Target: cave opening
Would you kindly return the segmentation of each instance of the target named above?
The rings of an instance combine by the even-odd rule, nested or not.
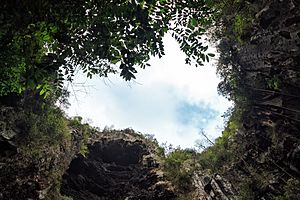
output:
[[[75,200],[92,199],[123,199],[126,197],[131,195],[136,196],[142,195],[144,190],[144,194],[149,194],[149,187],[157,181],[157,177],[153,175],[151,169],[144,166],[143,163],[143,155],[149,155],[146,145],[140,141],[134,141],[134,142],[121,139],[109,140],[103,139],[88,146],[89,152],[85,157],[81,155],[71,161],[68,169],[63,176],[61,187],[61,194],[72,197]],[[153,182],[144,180],[148,177],[152,177]]]

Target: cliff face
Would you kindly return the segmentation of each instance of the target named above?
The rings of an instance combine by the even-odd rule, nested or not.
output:
[[[67,130],[70,137],[66,138],[61,138],[56,142],[51,142],[46,138],[42,138],[36,135],[29,136],[28,132],[32,128],[29,122],[29,118],[34,117],[36,123],[43,117],[35,118],[38,115],[30,114],[23,108],[19,107],[8,107],[1,104],[0,113],[0,122],[1,126],[0,135],[0,147],[1,151],[0,160],[0,199],[7,200],[24,199],[61,199],[58,189],[60,184],[60,177],[67,167],[72,158],[79,151],[78,138],[81,135],[75,131]],[[31,143],[27,140],[32,136],[36,139],[31,139]],[[48,134],[44,132],[35,132],[38,134]],[[49,128],[51,129],[55,130],[54,126]],[[53,136],[55,133],[50,132]]]
[[[234,196],[238,193],[234,189],[230,182],[220,175],[219,174],[209,175],[209,173],[201,171],[197,171],[196,173],[195,171],[194,178],[193,176],[195,190],[193,191],[192,198],[190,199],[211,200],[227,200],[234,199]]]
[[[99,132],[86,124],[81,124],[79,119],[66,119],[60,112],[52,111],[48,108],[40,113],[32,113],[31,106],[27,107],[17,105],[12,106],[1,105],[0,114],[0,146],[1,150],[0,163],[0,200],[31,199],[45,199],[58,200],[71,198],[83,200],[90,199],[105,199],[109,200],[126,199],[143,199],[156,200],[175,199],[176,195],[171,183],[165,180],[158,159],[158,145],[131,130]],[[86,136],[84,132],[89,132],[88,153],[84,156],[78,152],[83,153],[81,148]],[[64,119],[69,123],[63,124]]]
[[[174,199],[176,195],[171,184],[165,180],[158,162],[158,145],[151,140],[131,130],[100,132],[86,124],[81,124],[81,118],[67,119],[61,110],[54,106],[38,105],[40,100],[36,101],[34,96],[29,99],[17,100],[15,104],[7,104],[6,100],[0,99],[0,200],[47,199],[56,200],[68,199],[68,195],[74,199],[115,199]],[[85,158],[81,153],[85,152],[83,143],[88,143],[88,152]]]
[[[125,133],[131,130],[126,130],[123,132],[113,132],[107,135],[108,137],[102,136],[90,144],[88,148],[89,152],[86,157],[80,156],[73,160],[63,177],[61,189],[62,194],[72,197],[75,200],[98,199],[109,200],[113,199],[118,200],[130,199],[135,200],[143,199],[148,200],[158,200],[175,199],[175,194],[170,184],[164,180],[162,173],[159,169],[159,164],[155,159],[154,149],[142,140],[138,138],[134,138],[129,134]]]
[[[212,152],[221,155],[218,159],[223,164],[212,167],[212,171],[219,171],[212,173],[202,168],[196,172],[194,179],[196,190],[196,199],[262,199],[268,200],[275,199],[300,199],[300,167],[299,163],[300,155],[300,114],[300,11],[300,2],[291,0],[284,1],[278,0],[271,0],[257,1],[239,1],[236,17],[230,13],[226,15],[224,21],[235,24],[231,27],[224,27],[224,37],[221,41],[221,56],[223,64],[228,67],[227,71],[219,69],[229,84],[222,88],[234,97],[238,119],[229,123],[240,123],[239,127],[223,146],[218,143]],[[247,21],[252,24],[241,31],[242,23]],[[247,14],[251,11],[245,11],[245,7],[251,9],[252,17],[249,21]],[[237,30],[238,34],[234,33],[233,27]],[[222,151],[230,153],[228,154],[222,153]],[[236,76],[235,79],[229,76]]]
[[[256,8],[254,24],[244,35],[244,40],[242,44],[235,43],[234,52],[234,63],[238,66],[241,73],[241,84],[247,95],[248,106],[241,120],[243,127],[236,135],[236,142],[238,147],[236,156],[239,157],[238,162],[235,163],[226,171],[225,176],[233,183],[243,183],[236,186],[248,187],[248,191],[242,194],[250,199],[273,199],[278,198],[299,199],[299,189],[294,189],[299,187],[300,169],[299,161],[300,155],[300,91],[300,6],[299,1],[288,0],[286,1],[274,0],[276,1],[253,1],[252,5]]]

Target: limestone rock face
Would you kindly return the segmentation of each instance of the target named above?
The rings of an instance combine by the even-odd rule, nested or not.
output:
[[[169,183],[165,182],[159,172],[158,168],[158,164],[151,153],[150,147],[145,144],[142,140],[132,139],[128,137],[116,138],[108,138],[102,137],[89,145],[89,152],[86,157],[80,156],[74,159],[71,163],[63,178],[61,189],[61,193],[71,197],[75,200],[84,200],[88,199],[93,200],[122,200],[126,199],[137,200],[141,199],[146,200],[161,200],[174,199],[175,195]]]
[[[233,188],[231,184],[225,179],[218,174],[210,175],[204,173],[196,172],[194,178],[194,184],[195,188],[194,195],[193,199],[206,200],[230,200],[234,199],[234,196],[236,193]]]
[[[238,156],[240,161],[231,166],[225,174],[226,178],[233,183],[241,183],[246,184],[246,179],[249,179],[251,183],[246,185],[251,187],[253,191],[251,198],[258,199],[274,199],[287,191],[288,183],[294,180],[299,180],[300,175],[299,154],[300,139],[299,135],[300,131],[300,92],[300,73],[299,69],[300,59],[300,4],[298,0],[265,0],[263,1],[251,1],[255,8],[257,8],[253,26],[251,30],[247,35],[243,44],[237,45],[234,57],[237,65],[243,73],[243,85],[247,90],[249,107],[242,121],[244,130],[241,130],[236,136],[237,145],[239,148]],[[292,191],[296,196],[290,199],[300,199],[299,192]]]
[[[81,135],[75,131],[70,130],[73,137],[70,142],[64,146],[44,144],[43,150],[30,154],[34,151],[35,147],[27,143],[28,147],[24,147],[26,143],[26,123],[24,123],[24,109],[20,107],[12,107],[0,104],[0,200],[14,200],[18,199],[22,200],[29,199],[45,199],[47,195],[56,185],[60,179],[58,171],[65,171],[73,156],[80,150],[76,144],[79,140],[76,140],[74,135]]]

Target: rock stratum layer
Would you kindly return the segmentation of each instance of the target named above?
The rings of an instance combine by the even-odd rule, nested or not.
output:
[[[129,139],[130,135],[125,134],[126,130],[119,139],[117,136],[111,138],[102,136],[102,138],[97,140],[88,146],[89,152],[86,157],[80,156],[71,161],[69,168],[63,176],[61,190],[62,194],[72,197],[75,200],[84,200],[88,199],[95,200],[122,200],[126,199],[131,200],[137,200],[141,199],[150,200],[157,200],[174,199],[175,195],[169,182],[164,181],[153,151],[149,145],[138,138],[131,140]],[[117,132],[111,134],[107,136],[117,135]]]

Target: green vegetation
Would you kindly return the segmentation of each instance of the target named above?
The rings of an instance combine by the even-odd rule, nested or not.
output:
[[[29,167],[32,165],[39,169],[37,172],[31,172],[40,175],[46,183],[44,184],[51,184],[45,193],[40,194],[46,196],[46,199],[58,199],[56,200],[64,199],[60,194],[59,190],[60,190],[61,177],[65,171],[68,163],[66,157],[72,154],[73,148],[71,131],[68,120],[63,112],[58,108],[50,104],[41,103],[41,98],[39,97],[32,97],[26,100],[24,107],[20,107],[14,111],[17,123],[14,125],[17,129],[22,130],[22,133],[17,135],[15,139],[19,150],[18,153],[22,160],[24,168]]]
[[[73,198],[69,197],[68,197],[61,195],[60,191],[61,185],[61,181],[62,177],[65,172],[65,168],[59,168],[61,169],[51,171],[48,175],[50,180],[52,184],[52,185],[48,193],[47,194],[46,199],[49,200],[73,200]]]
[[[137,66],[144,68],[148,66],[147,62],[151,56],[164,56],[164,47],[162,41],[163,36],[169,31],[179,43],[182,51],[187,54],[187,64],[194,60],[200,66],[214,54],[204,52],[209,48],[200,41],[206,27],[212,23],[213,12],[204,0],[198,1],[191,0],[181,1],[158,0],[142,1],[133,1],[117,0],[100,2],[95,0],[85,1],[71,1],[66,0],[58,1],[24,1],[20,2],[5,0],[0,5],[0,62],[1,66],[0,73],[0,96],[7,95],[11,93],[21,93],[27,90],[33,90],[47,97],[50,93],[62,88],[64,80],[72,81],[74,74],[81,70],[90,78],[95,75],[106,77],[110,73],[119,73],[126,81],[135,78],[134,74]]]
[[[237,40],[241,45],[247,38],[247,33],[251,27],[253,22],[254,16],[254,9],[253,5],[250,1],[246,0],[228,0],[218,1],[212,0],[212,7],[216,10],[216,14],[214,16],[214,22],[216,23],[214,27],[216,29],[213,37],[217,39],[224,38],[225,37],[233,40]]]
[[[91,127],[88,123],[83,123],[82,121],[82,117],[78,116],[76,116],[69,120],[69,126],[76,130],[76,132],[80,133],[81,137],[82,137],[80,141],[80,149],[79,153],[83,155],[84,157],[88,152],[88,146],[87,148],[88,139],[97,131],[96,129]]]
[[[82,118],[78,117],[68,119],[65,114],[61,109],[54,105],[57,99],[55,96],[49,96],[46,101],[40,95],[28,93],[28,96],[21,101],[15,109],[12,110],[13,114],[9,115],[16,124],[11,124],[13,130],[20,130],[21,132],[15,136],[13,144],[18,147],[18,155],[22,160],[24,168],[36,167],[37,171],[31,172],[43,178],[40,180],[49,186],[42,195],[43,195],[48,199],[54,200],[69,199],[71,198],[61,196],[60,191],[61,177],[65,172],[69,163],[74,156],[80,152],[84,156],[87,152],[87,145],[88,139],[96,130],[87,124],[82,123]]]
[[[235,18],[233,28],[234,32],[237,34],[237,38],[240,43],[244,42],[242,40],[242,36],[244,35],[247,28],[250,27],[251,19],[252,18],[248,18],[239,14],[235,16]]]
[[[118,0],[106,1],[86,0],[70,1],[66,0],[56,1],[52,0],[38,1],[17,1],[5,0],[0,5],[0,97],[12,97],[14,101],[21,103],[17,126],[22,130],[16,141],[21,155],[39,164],[50,164],[49,158],[55,162],[46,175],[53,184],[49,191],[49,199],[63,198],[59,194],[60,179],[67,165],[58,159],[78,153],[84,155],[88,153],[87,143],[97,130],[82,122],[81,116],[67,119],[64,113],[54,105],[58,101],[65,102],[67,95],[63,88],[64,81],[72,81],[77,71],[82,71],[89,78],[96,76],[106,77],[111,73],[116,73],[128,81],[134,79],[137,67],[146,68],[151,55],[161,57],[165,54],[162,39],[166,33],[171,33],[179,44],[181,49],[186,55],[186,63],[201,66],[215,55],[207,52],[208,46],[203,43],[203,35],[212,29],[213,35],[216,41],[221,39],[217,46],[220,56],[216,71],[222,80],[218,87],[218,92],[234,102],[235,106],[221,136],[209,147],[199,154],[192,150],[172,149],[167,154],[161,146],[156,148],[158,155],[162,161],[166,177],[175,184],[177,191],[184,192],[192,190],[192,177],[195,169],[207,169],[212,173],[222,173],[229,164],[237,163],[242,160],[237,151],[246,147],[238,143],[237,133],[243,129],[243,122],[264,114],[265,125],[272,119],[270,108],[282,108],[275,115],[288,118],[284,123],[295,119],[294,114],[284,115],[287,109],[291,112],[298,111],[282,107],[280,99],[277,104],[270,100],[284,88],[283,73],[276,74],[279,69],[268,72],[257,73],[252,69],[239,63],[252,57],[256,59],[255,55],[238,55],[241,47],[249,41],[255,20],[253,3],[247,0],[186,0],[182,1],[160,0]],[[252,180],[245,179],[241,186],[239,199],[256,199],[255,191],[267,189],[268,174],[260,173],[251,166],[246,166],[247,161],[243,167]],[[283,195],[277,197],[278,200],[299,199],[299,181],[291,178],[286,184]],[[141,137],[156,147],[158,142],[150,135]],[[80,141],[75,150],[72,144],[74,138]],[[261,106],[259,112],[253,109],[254,106]],[[298,97],[294,94],[290,101]],[[272,135],[276,133],[275,126]],[[292,90],[297,90],[298,85]],[[249,145],[253,145],[250,140]]]
[[[196,153],[192,150],[187,149],[183,150],[179,148],[178,148],[176,149],[175,149],[164,158],[163,163],[163,169],[167,178],[168,179],[175,185],[177,190],[182,193],[187,192],[191,190],[193,186],[192,183],[192,178],[195,168],[195,166],[193,166]]]
[[[71,130],[69,129],[67,120],[62,111],[58,108],[51,106],[44,106],[44,108],[38,112],[26,111],[21,115],[19,116],[20,120],[20,123],[24,124],[23,130],[26,134],[22,140],[27,140],[22,147],[22,152],[28,155],[38,158],[45,156],[40,154],[41,152],[48,153],[43,151],[47,150],[59,148],[63,141],[66,145],[70,145],[71,139]]]
[[[239,113],[239,110],[234,110],[231,114],[231,115],[227,123],[227,125],[222,133],[222,136],[216,139],[214,145],[211,146],[206,149],[202,152],[198,154],[197,159],[197,161],[200,165],[202,169],[208,169],[213,173],[218,173],[222,172],[222,168],[228,163],[231,163],[235,158],[236,160],[235,153],[235,142],[234,144],[235,137],[237,133],[241,128],[241,120],[240,122],[241,113]]]
[[[279,78],[280,77],[274,76],[276,77],[271,78],[268,80],[267,81],[267,88],[271,90],[280,91],[281,86],[281,82]]]
[[[226,115],[230,115],[230,116],[227,122],[227,125],[222,134],[223,135],[215,140],[214,144],[205,149],[201,152],[197,152],[191,149],[182,149],[178,148],[174,149],[165,147],[165,151],[170,152],[165,155],[166,156],[162,159],[163,163],[163,170],[166,176],[175,186],[177,190],[181,193],[185,193],[192,190],[193,186],[192,178],[195,172],[200,170],[201,171],[203,170],[211,174],[217,173],[222,174],[227,166],[229,164],[240,159],[236,151],[238,145],[235,141],[236,135],[238,131],[242,129],[241,119],[243,112],[239,109],[235,109]]]

